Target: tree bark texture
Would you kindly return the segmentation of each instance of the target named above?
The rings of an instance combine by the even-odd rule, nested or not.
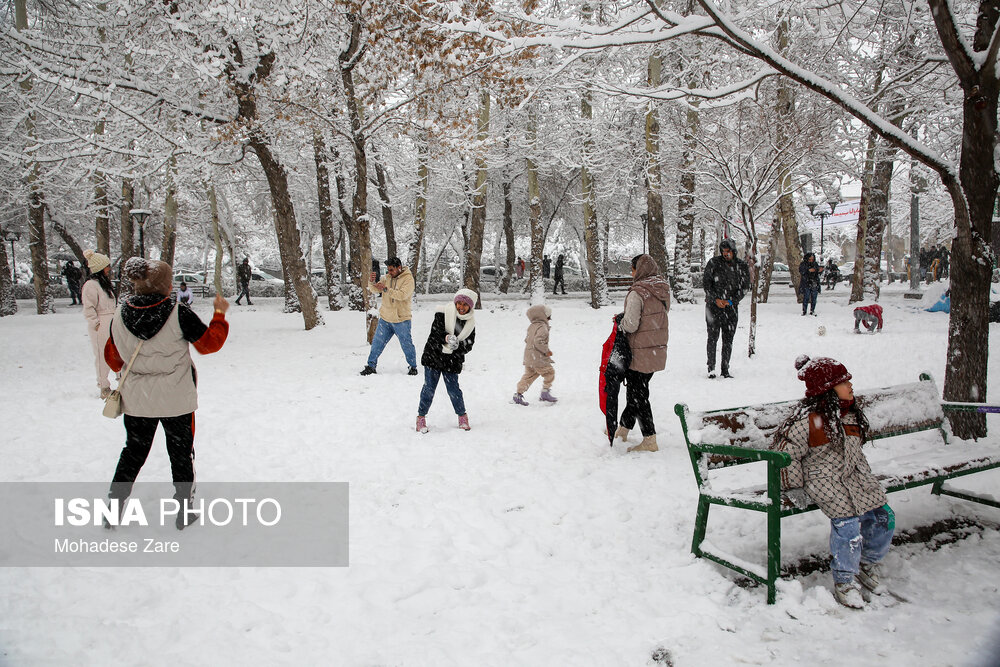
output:
[[[395,237],[393,213],[385,171],[382,164],[378,159],[373,148],[373,157],[376,174],[377,187],[380,201],[387,249],[386,258],[398,257],[397,245]]]
[[[516,259],[514,229],[513,214],[512,209],[513,205],[511,197],[512,191],[512,185],[508,173],[505,173],[502,185],[503,199],[503,233],[506,251],[503,273],[499,287],[500,292],[506,294],[509,289],[510,283],[515,270],[514,263]]]
[[[414,228],[408,252],[408,258],[410,269],[416,281],[418,273],[427,221],[427,208],[430,179],[429,156],[429,138],[426,130],[422,130],[419,136],[417,144],[417,180],[416,195],[414,205]]]
[[[99,172],[94,177],[94,195],[96,212],[95,223],[96,251],[107,256],[111,256],[110,243],[110,204],[107,189],[107,183],[105,175]]]
[[[531,239],[530,273],[528,283],[531,304],[543,303],[545,289],[544,280],[542,274],[542,264],[545,236],[545,232],[542,225],[540,191],[538,176],[538,169],[533,157],[537,141],[537,125],[536,110],[533,106],[529,111],[527,135],[528,155],[525,159],[526,174],[528,197],[528,217]]]
[[[316,167],[317,185],[317,196],[322,249],[324,262],[324,271],[328,300],[328,308],[332,311],[340,310],[339,287],[335,278],[336,272],[336,242],[333,221],[332,200],[330,190],[329,171],[327,165],[327,149],[322,133],[318,130],[314,130],[313,135],[314,159]]]
[[[480,94],[477,134],[476,178],[472,198],[472,206],[466,250],[464,278],[463,282],[466,287],[480,295],[480,270],[481,266],[487,202],[487,183],[488,171],[486,143],[489,137],[490,111],[490,92],[484,89]],[[481,309],[481,295],[475,306]]]
[[[686,113],[685,123],[683,131],[680,171],[680,194],[677,205],[678,211],[677,234],[675,244],[675,261],[672,284],[677,301],[681,303],[695,303],[696,299],[690,273],[691,255],[695,225],[695,191],[696,187],[695,162],[696,136],[699,130],[699,118],[697,110],[689,109]],[[669,270],[667,266],[660,267],[665,272]]]
[[[166,182],[164,208],[163,234],[161,250],[161,260],[173,266],[176,244],[176,235],[178,216],[178,210],[177,189],[175,176],[176,170],[176,159],[172,156],[168,162],[166,177]],[[217,218],[217,209],[212,217]]]
[[[42,193],[33,187],[29,195],[28,219],[29,243],[32,263],[33,283],[36,301],[36,312],[40,315],[54,312],[54,302],[48,288],[49,279],[44,219],[44,201]]]
[[[663,275],[669,275],[669,267],[667,254],[662,197],[661,191],[662,183],[660,160],[660,129],[657,102],[652,100],[647,103],[647,110],[645,120],[645,149],[646,167],[645,172],[647,225],[650,255],[657,263]],[[647,77],[649,86],[655,90],[661,83],[662,58],[654,53],[648,58]],[[675,269],[676,272],[687,273],[686,269]],[[688,247],[688,258],[691,253]]]
[[[7,269],[9,261],[6,252],[6,242],[0,241],[0,317],[17,314],[17,305],[13,290],[13,286],[12,273]]]
[[[606,278],[604,273],[600,247],[595,180],[591,174],[590,165],[593,159],[593,140],[590,127],[593,117],[590,91],[585,91],[581,98],[581,114],[586,124],[581,157],[581,196],[583,204],[583,218],[584,240],[591,297],[590,301],[592,308],[597,309],[608,302]]]

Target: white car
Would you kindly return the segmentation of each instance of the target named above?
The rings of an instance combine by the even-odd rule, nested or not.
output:
[[[278,278],[259,269],[253,269],[251,273],[251,282],[262,281],[266,283],[279,286],[284,286],[284,281],[280,278]]]
[[[786,264],[778,262],[774,262],[772,269],[770,283],[773,284],[791,284],[791,276],[789,268]]]

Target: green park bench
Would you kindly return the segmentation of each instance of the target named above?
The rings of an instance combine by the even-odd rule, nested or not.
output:
[[[780,470],[792,462],[788,453],[770,450],[774,433],[792,413],[799,402],[794,400],[694,413],[684,404],[675,405],[685,438],[699,492],[692,547],[695,556],[706,558],[767,586],[767,603],[775,603],[777,580],[781,573],[781,518],[819,509],[814,503],[800,509],[781,491]],[[892,442],[889,458],[871,460],[872,469],[887,493],[932,484],[932,494],[948,495],[999,508],[998,499],[946,487],[946,480],[1000,467],[1000,443],[995,439],[949,442],[945,411],[997,412],[1000,408],[986,405],[942,402],[932,377],[922,373],[919,382],[866,391],[856,395],[871,425],[871,441],[927,431],[939,433],[928,448],[926,436],[916,443],[906,437]],[[767,569],[723,552],[706,539],[709,512],[713,504],[756,511],[767,514]],[[753,462],[766,463],[766,485],[759,485],[760,471],[752,476],[759,484],[746,486],[748,471],[721,471]],[[728,476],[726,489],[717,484],[722,476]]]

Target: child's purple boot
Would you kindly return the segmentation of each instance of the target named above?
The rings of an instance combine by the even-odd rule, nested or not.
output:
[[[551,394],[549,390],[545,390],[543,389],[540,395],[540,400],[545,402],[556,403],[558,399]]]
[[[524,406],[528,406],[529,404],[524,398],[521,393],[515,393],[513,396],[513,403]]]

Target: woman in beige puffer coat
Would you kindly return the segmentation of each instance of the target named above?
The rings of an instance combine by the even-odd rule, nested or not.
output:
[[[110,279],[110,259],[105,255],[90,250],[84,252],[91,275],[81,288],[81,302],[94,355],[97,384],[101,399],[106,398],[111,391],[109,377],[110,368],[104,359],[104,349],[110,334],[110,327],[117,305],[117,297]]]
[[[525,371],[517,386],[513,399],[514,404],[529,405],[522,395],[540,375],[544,379],[540,400],[545,402],[554,403],[558,401],[550,392],[555,375],[551,357],[552,353],[548,345],[550,328],[551,310],[549,306],[540,304],[529,307],[526,314],[530,322],[525,340],[525,349],[523,359]]]

